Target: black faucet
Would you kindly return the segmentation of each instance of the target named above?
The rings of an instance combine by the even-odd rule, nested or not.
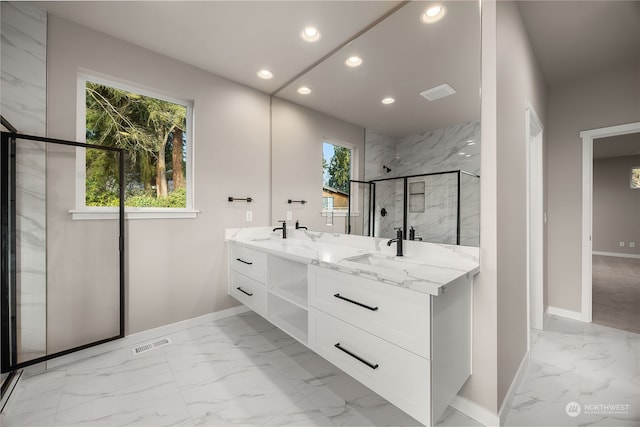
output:
[[[285,239],[286,239],[287,235],[286,234],[286,221],[282,220],[283,221],[278,221],[282,223],[282,227],[278,227],[273,229],[273,231],[282,230],[282,238]]]
[[[403,249],[402,245],[403,237],[403,233],[402,228],[395,228],[397,231],[396,235],[398,236],[394,239],[392,239],[387,242],[387,246],[391,246],[392,243],[397,243],[397,249],[396,256],[403,256]]]
[[[411,225],[409,232],[409,240],[416,240],[420,241],[424,240],[420,236],[416,237],[415,232],[415,228],[412,226]]]
[[[296,220],[295,227],[295,229],[303,229],[307,230],[308,228],[305,226],[300,226],[299,221],[300,220]]]

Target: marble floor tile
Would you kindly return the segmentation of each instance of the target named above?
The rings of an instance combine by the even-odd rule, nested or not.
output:
[[[553,316],[546,316],[544,331],[532,331],[531,359],[526,372],[516,392],[506,419],[506,426],[606,426],[610,427],[627,426],[640,426],[640,335],[603,326],[578,322]]]
[[[136,356],[127,348],[86,359],[56,370],[23,377],[0,420],[2,427],[35,426],[133,426],[152,427],[168,425],[189,426],[418,426],[418,422],[256,314],[248,312],[171,334],[171,344]],[[532,331],[531,360],[506,417],[506,426],[569,426],[640,427],[640,334],[548,316],[543,331]],[[442,426],[476,426],[481,424],[449,407],[436,424]],[[581,413],[573,418],[567,412],[567,406],[573,402],[580,408]]]

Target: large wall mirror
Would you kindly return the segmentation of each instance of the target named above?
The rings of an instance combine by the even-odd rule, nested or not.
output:
[[[389,15],[275,93],[272,105],[272,220],[298,221],[312,230],[395,238],[394,228],[403,227],[405,238],[440,243],[479,246],[480,98],[480,7],[478,1],[455,1],[439,3],[441,9],[433,8],[434,2],[413,1],[402,4]]]

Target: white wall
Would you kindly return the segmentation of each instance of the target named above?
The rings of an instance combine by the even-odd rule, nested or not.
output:
[[[636,255],[640,255],[640,226],[638,222],[638,214],[640,210],[640,189],[630,189],[630,176],[631,168],[640,166],[640,155],[629,156],[595,159],[593,166],[593,251]],[[593,144],[606,144],[606,142],[596,139]],[[629,242],[635,242],[635,248],[630,247]],[[619,246],[620,241],[625,242],[624,248]],[[638,146],[640,149],[640,134],[638,134]]]
[[[195,121],[194,135],[195,207],[201,211],[197,219],[129,220],[127,224],[127,334],[133,333],[224,309],[237,303],[226,295],[224,228],[231,227],[268,225],[270,215],[269,96],[163,56],[50,15],[48,57],[48,136],[73,140],[76,136],[76,85],[78,72],[82,70],[97,72],[177,98],[193,101]],[[74,169],[62,169],[50,198],[50,248],[73,247],[80,244],[93,230],[104,230],[107,226],[98,221],[86,225],[72,220],[68,211],[74,208],[74,193],[70,186]],[[63,281],[88,267],[65,257],[63,252],[50,250],[56,269],[49,279],[51,287],[67,291]],[[69,301],[60,300],[51,306],[50,327],[55,328],[55,317],[72,308]],[[253,197],[255,201],[249,205],[227,202],[227,196]],[[254,222],[246,223],[244,213],[248,206],[253,212]],[[58,329],[50,332],[59,338],[65,331]],[[59,167],[69,159],[57,159]]]
[[[553,85],[549,88],[547,137],[548,227],[547,253],[548,277],[547,289],[549,306],[581,313],[581,253],[582,249],[581,230],[582,204],[582,143],[579,135],[581,131],[640,121],[640,62],[625,65],[606,68],[600,72]]]
[[[347,143],[355,147],[359,167],[358,179],[362,179],[364,166],[364,128],[346,122],[278,98],[272,98],[272,149],[271,153],[272,173],[272,218],[276,226],[278,220],[286,220],[286,212],[291,211],[294,219],[288,224],[292,225],[296,220],[313,230],[340,233],[345,233],[345,217],[334,217],[333,226],[326,225],[326,218],[321,216],[323,179],[322,172],[322,144],[325,139]],[[304,204],[287,204],[288,199],[308,201]]]
[[[526,169],[526,137],[528,130],[525,125],[526,109],[529,104],[535,109],[544,126],[546,117],[545,110],[546,85],[523,24],[516,2],[512,1],[500,1],[497,7],[497,178],[498,259],[497,308],[498,321],[497,325],[498,401],[501,405],[527,350],[527,234],[526,221],[527,211],[526,190],[527,184]]]

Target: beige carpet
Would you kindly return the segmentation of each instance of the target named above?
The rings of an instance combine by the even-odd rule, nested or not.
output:
[[[623,258],[593,255],[592,319],[593,323],[633,332],[640,333],[640,259]]]

